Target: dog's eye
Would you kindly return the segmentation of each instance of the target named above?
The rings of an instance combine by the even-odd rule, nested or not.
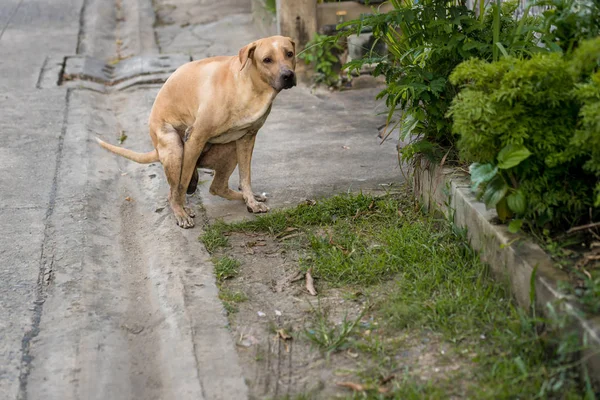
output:
[[[289,58],[293,57],[294,53],[293,55],[293,52],[289,51],[287,53],[287,57],[289,57]]]
[[[265,64],[268,64],[272,62],[272,59],[268,57],[266,58],[264,58],[263,61]]]

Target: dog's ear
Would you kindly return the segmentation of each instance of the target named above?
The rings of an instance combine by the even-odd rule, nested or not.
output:
[[[244,69],[248,60],[252,58],[255,50],[257,46],[256,42],[253,42],[239,50],[239,58],[241,65],[240,71]]]
[[[287,37],[288,41],[289,40],[292,45],[294,53],[295,55],[296,45],[292,38],[291,37]]]

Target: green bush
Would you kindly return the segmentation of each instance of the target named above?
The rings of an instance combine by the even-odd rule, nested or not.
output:
[[[596,0],[534,0],[533,5],[537,7],[544,7],[544,23],[540,31],[543,43],[550,48],[568,53],[577,48],[580,42],[597,37],[600,33],[600,3]]]
[[[452,99],[457,93],[457,87],[447,80],[451,72],[460,63],[473,57],[489,60],[497,59],[500,53],[516,55],[526,55],[545,50],[536,45],[538,41],[533,34],[537,19],[527,16],[519,22],[512,17],[517,6],[516,2],[494,3],[481,18],[465,6],[464,2],[441,0],[390,0],[394,7],[389,13],[365,16],[359,20],[350,21],[339,26],[346,35],[362,32],[365,27],[372,29],[375,39],[386,42],[389,52],[388,56],[372,54],[367,58],[349,63],[348,68],[357,69],[366,64],[376,64],[375,75],[385,75],[387,87],[379,94],[379,98],[385,98],[389,109],[388,124],[392,121],[397,110],[403,110],[400,118],[402,139],[415,138],[410,145],[403,147],[402,152],[403,160],[409,160],[417,153],[441,157],[447,149],[454,145],[454,138],[451,132],[451,119],[446,115]]]
[[[600,40],[585,42],[569,57],[556,53],[535,55],[529,60],[508,57],[494,63],[473,59],[459,65],[449,78],[452,83],[464,87],[453,101],[448,114],[454,121],[452,131],[459,136],[457,144],[462,159],[475,162],[470,168],[473,187],[488,207],[496,207],[500,218],[505,220],[513,216],[524,219],[534,227],[558,229],[571,226],[600,217],[600,210],[593,208],[600,204],[600,129],[600,75],[598,68],[600,57]],[[518,221],[512,224],[515,229],[521,225]]]
[[[312,64],[316,73],[314,79],[315,83],[322,83],[328,86],[338,86],[341,80],[339,72],[340,64],[339,60],[336,54],[341,52],[342,48],[336,37],[315,33],[315,36],[307,44],[305,50],[298,54],[298,58],[304,61],[308,65]]]

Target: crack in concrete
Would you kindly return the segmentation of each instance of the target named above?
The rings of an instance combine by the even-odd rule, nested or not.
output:
[[[83,37],[85,33],[85,16],[86,10],[90,0],[83,0],[82,6],[80,11],[79,24],[79,30],[77,40],[76,50],[76,54],[81,54],[82,50],[81,51],[82,41]]]
[[[49,221],[54,212],[58,183],[58,177],[62,161],[64,139],[66,134],[70,99],[71,89],[67,89],[65,97],[65,108],[60,136],[59,135],[55,169],[51,189],[49,197],[49,201],[44,220],[44,236],[41,248],[40,265],[36,285],[33,315],[31,328],[24,334],[21,346],[21,362],[19,380],[19,392],[17,396],[17,400],[27,400],[27,382],[31,369],[31,365],[33,358],[30,354],[31,341],[39,335],[40,331],[40,324],[43,311],[43,307],[46,297],[45,282],[46,272],[52,270],[52,265],[54,261],[54,257],[49,249],[50,225]]]
[[[18,10],[23,2],[23,0],[20,0],[19,2],[13,11],[13,12],[9,18],[5,25],[0,33],[0,40],[1,40],[6,30],[10,24],[10,23],[16,14]]]

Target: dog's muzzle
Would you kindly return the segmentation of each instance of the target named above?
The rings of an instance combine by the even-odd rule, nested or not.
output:
[[[282,72],[280,77],[281,81],[281,85],[282,89],[287,89],[291,88],[296,85],[296,77],[294,71],[290,70],[285,70],[287,71]]]

